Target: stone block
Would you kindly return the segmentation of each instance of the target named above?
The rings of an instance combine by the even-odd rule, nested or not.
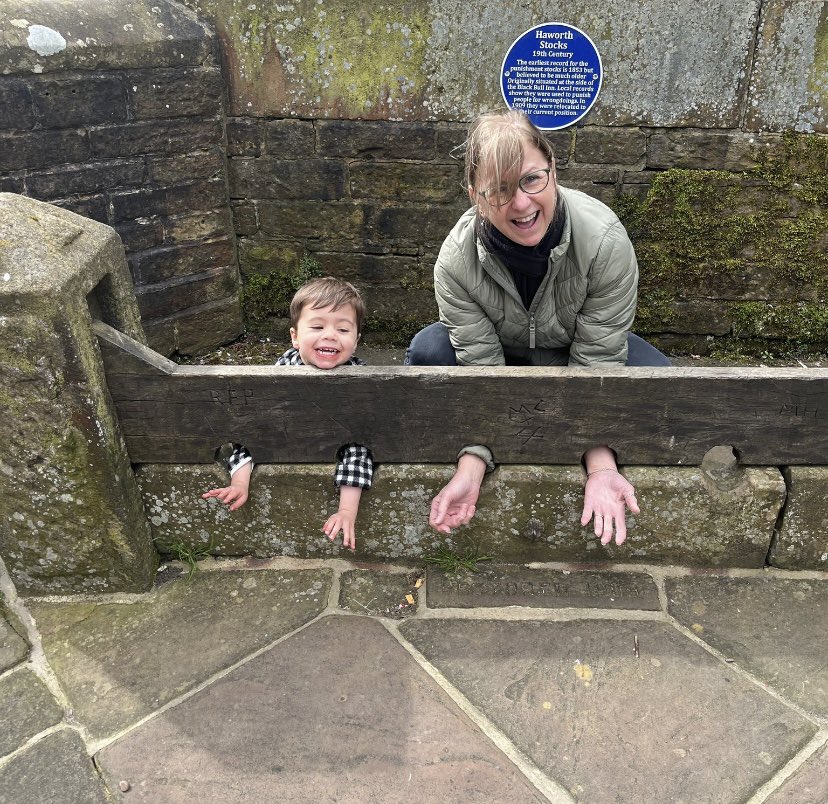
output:
[[[368,316],[372,323],[391,324],[391,326],[414,322],[418,324],[418,329],[438,319],[438,310],[432,287],[428,286],[402,288],[398,286],[378,286],[363,283],[362,294],[365,299]],[[414,337],[412,332],[408,337]]]
[[[464,156],[464,146],[468,132],[468,126],[463,124],[437,123],[435,137],[435,161],[452,164],[459,162],[462,166]]]
[[[436,165],[417,163],[385,162],[369,161],[349,164],[350,192],[353,198],[385,199],[406,202],[447,203],[461,201],[468,196],[463,187],[462,165]]]
[[[4,727],[0,732],[0,757],[10,753],[20,747],[28,740],[40,732],[60,722],[63,716],[63,711],[45,685],[34,673],[26,668],[0,679],[0,701],[2,705]]]
[[[30,606],[39,628],[46,657],[73,707],[76,716],[97,740],[130,727],[186,691],[316,617],[326,608],[332,573],[326,569],[309,570],[265,570],[254,572],[199,572],[188,580],[186,575],[158,587],[152,597],[130,603],[38,603]],[[156,645],[149,661],[145,645]]]
[[[177,277],[155,284],[136,287],[136,299],[143,318],[148,319],[163,318],[190,308],[236,295],[238,291],[238,272],[235,265],[205,270],[199,273],[183,277]]]
[[[460,569],[455,572],[442,571],[433,566],[428,566],[427,600],[429,608],[483,608],[513,606],[536,608],[591,608],[660,611],[658,591],[652,578],[644,573],[618,573],[608,572],[557,570],[504,565],[490,566],[486,563],[478,563],[474,570]]]
[[[406,573],[398,572],[392,573],[373,570],[349,570],[340,576],[339,607],[356,613],[400,619],[416,614],[419,595],[418,583],[422,585],[422,571],[414,571]]]
[[[16,804],[23,802],[74,804],[107,804],[111,801],[87,751],[83,741],[77,732],[69,729],[62,729],[46,737],[16,756],[0,768],[0,803],[5,804]]]
[[[432,274],[432,265],[422,266],[420,260],[415,257],[392,255],[350,254],[323,252],[314,252],[314,258],[319,264],[323,274],[336,276],[354,283],[360,287],[364,285],[385,286],[397,294],[398,302],[400,292],[406,293],[409,288],[420,287],[431,288]]]
[[[89,135],[92,154],[98,158],[111,158],[147,154],[180,155],[207,149],[222,142],[222,127],[218,120],[171,119],[162,121],[138,121],[120,125],[103,126],[90,130]],[[76,159],[66,161],[82,161]]]
[[[225,185],[223,180],[209,180],[163,188],[117,191],[111,194],[113,222],[118,223],[143,217],[168,216],[218,208],[226,204]]]
[[[188,308],[184,311],[166,320],[174,325],[175,339],[175,351],[182,355],[191,356],[205,354],[214,350],[217,345],[228,343],[238,338],[244,332],[244,324],[241,306],[237,294],[227,298]]]
[[[87,218],[103,223],[108,223],[109,216],[107,199],[103,194],[83,197],[73,197],[55,200],[50,203],[56,206],[70,211]]]
[[[265,122],[265,150],[268,155],[274,158],[292,158],[313,156],[315,152],[316,136],[314,126],[310,121],[284,120],[274,120]]]
[[[666,622],[602,619],[561,622],[474,620],[447,618],[414,618],[401,624],[398,631],[547,778],[553,779],[578,802],[645,802],[652,804],[747,801],[768,778],[787,764],[818,730],[816,725],[690,640]]]
[[[799,131],[828,132],[828,113],[826,109],[826,93],[828,89],[824,60],[825,34],[824,5],[819,2],[802,2],[792,3],[776,2],[762,6],[762,19],[758,30],[753,69],[750,73],[749,102],[746,106],[746,126],[754,130],[782,131],[793,128]]]
[[[27,174],[26,183],[28,194],[40,200],[50,200],[76,194],[88,195],[117,188],[139,186],[144,182],[145,174],[144,161],[139,159],[124,159],[77,166],[54,168],[44,171],[32,171]]]
[[[20,173],[0,176],[0,192],[5,193],[9,193],[24,194],[25,190],[24,181],[24,173],[21,171]]]
[[[650,135],[647,150],[647,169],[666,169],[675,168],[734,171],[748,170],[756,166],[758,155],[764,150],[777,150],[780,141],[765,137],[759,141],[754,135],[738,132],[671,130]]]
[[[326,203],[318,201],[299,201],[292,203],[265,200],[256,204],[260,231],[264,235],[274,235],[281,238],[304,238],[319,239],[323,244],[330,240],[336,241],[343,240],[361,242],[366,232],[370,230],[366,219],[371,210],[367,205],[345,202]]]
[[[788,496],[777,538],[770,552],[769,561],[772,566],[788,569],[828,570],[828,502],[825,497],[828,486],[828,467],[791,466],[784,470]]]
[[[226,120],[227,153],[229,157],[241,156],[248,157],[257,157],[262,154],[264,145],[264,133],[262,121],[242,118],[230,118]]]
[[[142,69],[149,63],[156,67],[178,67],[186,65],[216,64],[215,37],[191,12],[178,4],[164,3],[148,6],[144,0],[96,0],[94,7],[80,12],[76,6],[67,6],[61,3],[40,3],[34,7],[28,0],[5,0],[2,8],[3,16],[0,20],[4,30],[3,55],[4,71],[11,73],[34,74],[79,71]],[[8,24],[11,19],[27,19],[65,34],[65,46],[43,57],[29,42],[28,23],[21,26]]]
[[[0,675],[15,665],[25,660],[28,654],[28,645],[23,639],[14,629],[9,622],[3,615],[0,608]]]
[[[643,161],[646,151],[646,135],[639,129],[633,128],[584,126],[576,132],[575,157],[579,163],[606,164],[621,164],[634,165]]]
[[[339,160],[319,159],[303,160],[237,157],[231,160],[228,166],[230,193],[233,198],[262,198],[284,200],[339,200],[345,195],[345,164]]]
[[[35,119],[31,89],[28,81],[12,77],[1,76],[0,81],[0,108],[3,112],[0,118],[0,128],[10,130],[22,130],[31,129],[35,124]]]
[[[265,240],[250,238],[239,239],[239,266],[242,276],[265,275],[277,272],[287,274],[295,271],[306,252],[305,246],[301,243],[290,240]]]
[[[68,129],[55,131],[34,131],[22,133],[0,133],[0,170],[8,170],[37,169],[51,166],[89,161],[90,147],[89,133],[84,129],[76,130]]]
[[[146,158],[148,179],[160,185],[171,185],[199,179],[209,179],[220,178],[225,175],[225,161],[220,149],[216,146],[209,150],[196,153],[169,157],[150,156]]]
[[[212,242],[183,245],[162,246],[130,255],[129,261],[135,284],[154,284],[176,277],[181,277],[233,265],[235,261],[233,243],[227,239]]]
[[[162,222],[157,219],[141,219],[137,221],[127,221],[114,226],[115,230],[119,235],[127,252],[141,251],[162,244],[164,237],[164,228]]]
[[[788,779],[765,799],[766,804],[822,804],[828,800],[828,745],[825,745]]]
[[[45,129],[60,129],[125,122],[128,118],[125,90],[120,77],[104,74],[83,74],[76,77],[44,78],[32,85],[32,98],[38,124]]]
[[[20,594],[54,594],[113,591],[143,591],[150,585],[156,560],[150,534],[108,393],[96,341],[91,330],[90,303],[104,320],[139,341],[143,338],[122,245],[110,228],[47,204],[18,196],[4,195],[0,197],[0,239],[7,245],[0,253],[0,274],[7,278],[0,286],[0,325],[6,333],[0,341],[0,395],[5,413],[0,423],[0,439],[4,445],[0,478],[0,553]]]
[[[468,198],[451,205],[409,204],[397,206],[379,206],[374,209],[372,217],[374,224],[371,230],[373,239],[379,244],[394,248],[407,245],[420,247],[439,246],[457,221],[459,217],[468,207]]]
[[[620,177],[618,169],[606,167],[575,165],[562,166],[558,171],[558,181],[566,187],[578,190],[609,205],[613,203],[616,197],[618,184]]]
[[[445,537],[428,528],[428,515],[432,499],[452,475],[452,468],[440,465],[382,465],[370,492],[364,493],[357,527],[356,556],[373,560],[420,560],[442,546],[456,551],[471,543],[504,564],[539,561],[668,563],[677,565],[763,567],[776,519],[785,497],[784,483],[778,469],[744,468],[738,487],[722,492],[705,480],[700,469],[631,467],[624,472],[635,486],[642,514],[628,517],[629,538],[625,544],[602,546],[590,528],[579,525],[583,502],[582,473],[579,467],[502,466],[485,479],[473,522]],[[249,502],[232,514],[217,502],[199,499],[206,489],[226,485],[226,472],[217,466],[181,466],[143,465],[136,472],[155,537],[163,541],[178,539],[198,547],[212,541],[217,555],[327,557],[342,554],[341,543],[330,543],[320,529],[337,504],[331,465],[258,465],[254,471]],[[232,439],[232,433],[217,434],[216,447]],[[526,526],[531,519],[536,522],[530,540]]]
[[[665,582],[669,613],[701,639],[788,699],[814,715],[824,718],[828,712],[828,666],[825,661],[825,623],[828,619],[828,580],[780,578],[770,571],[759,583],[753,578],[691,577],[668,578]]]
[[[259,231],[256,204],[248,202],[232,202],[231,206],[234,230],[237,236],[242,237],[256,235]]]
[[[216,67],[181,68],[145,70],[126,73],[127,93],[132,120],[159,119],[177,117],[209,117],[221,114],[224,86],[220,69]]]
[[[179,243],[224,237],[232,234],[232,222],[229,208],[219,209],[172,216],[163,220],[164,243]]]
[[[675,300],[672,305],[674,315],[668,328],[683,334],[722,335],[730,334],[733,327],[733,317],[731,311],[726,303],[695,298]]]
[[[333,121],[320,121],[317,126],[319,156],[366,159],[404,159],[428,161],[436,157],[436,137],[434,124],[381,121],[337,120]]]
[[[110,787],[123,778],[137,781],[125,799],[172,803],[170,793],[184,801],[223,802],[317,802],[337,800],[358,803],[414,799],[432,804],[439,802],[538,804],[544,799],[504,752],[470,719],[380,622],[357,616],[327,616],[212,682],[209,688],[166,711],[102,749],[95,759]]]

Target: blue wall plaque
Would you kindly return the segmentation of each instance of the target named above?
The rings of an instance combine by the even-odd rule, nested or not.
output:
[[[504,100],[509,107],[523,111],[537,127],[543,130],[559,129],[573,124],[585,116],[597,98],[602,80],[602,67],[599,53],[591,39],[578,28],[564,23],[551,22],[538,25],[523,33],[510,47],[504,59],[501,71],[501,87]]]

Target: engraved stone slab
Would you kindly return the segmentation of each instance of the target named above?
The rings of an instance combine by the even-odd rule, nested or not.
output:
[[[105,748],[96,758],[110,784],[126,779],[132,786],[125,800],[184,804],[190,802],[348,802],[409,801],[506,802],[518,804],[543,800],[502,753],[462,713],[381,624],[363,617],[331,616],[313,624]]]
[[[400,626],[401,635],[412,642],[434,666],[548,776],[557,780],[580,802],[616,802],[620,804],[746,801],[814,735],[816,726],[706,652],[667,623],[606,621],[518,622],[430,619],[407,621]],[[634,656],[634,636],[639,637],[639,657]]]
[[[809,711],[824,717],[828,714],[828,670],[825,626],[828,621],[828,580],[764,578],[687,577],[666,579],[669,613],[711,645],[769,684],[777,691]]]
[[[327,570],[283,571],[260,570],[256,571],[199,572],[188,583],[186,576],[159,587],[153,595],[132,604],[106,603],[31,604],[31,609],[40,630],[46,656],[73,706],[77,718],[94,738],[101,738],[129,726],[216,673],[316,617],[326,607],[332,573]]]
[[[10,761],[0,769],[0,804],[20,804],[27,802],[42,804],[107,804],[109,799],[88,755],[80,736],[75,732],[67,729],[51,734]]]
[[[520,606],[543,608],[577,607],[581,608],[632,609],[655,611],[660,609],[657,589],[651,576],[641,573],[619,573],[592,571],[568,571],[499,565],[501,566],[480,568],[475,572],[460,571],[449,575],[431,566],[427,571],[427,601],[430,608],[451,607],[468,608],[479,607]]]
[[[0,757],[13,751],[39,732],[59,722],[63,715],[62,710],[46,687],[34,673],[27,669],[22,669],[0,680],[0,712],[2,712],[2,728],[0,728]]]

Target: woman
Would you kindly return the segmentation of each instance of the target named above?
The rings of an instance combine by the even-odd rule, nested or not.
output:
[[[519,111],[481,115],[470,127],[465,156],[466,185],[473,205],[460,219],[443,244],[435,266],[434,283],[441,320],[416,334],[405,358],[409,365],[594,365],[598,363],[657,366],[670,365],[669,360],[652,346],[629,332],[635,314],[638,272],[633,247],[620,221],[608,207],[584,194],[557,186],[554,153],[544,135]],[[606,445],[588,449],[583,458],[587,474],[581,525],[594,521],[594,531],[603,544],[626,539],[625,506],[639,514],[633,486],[618,472],[614,453]],[[494,467],[489,449],[478,445],[461,449],[455,475],[432,501],[430,525],[443,533],[472,520],[484,473]]]

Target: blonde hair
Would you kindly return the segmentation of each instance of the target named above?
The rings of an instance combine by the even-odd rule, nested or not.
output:
[[[471,123],[465,146],[465,174],[466,186],[474,191],[478,206],[482,203],[488,203],[477,188],[477,181],[483,173],[492,188],[503,187],[508,195],[517,192],[520,170],[526,145],[534,146],[545,156],[554,170],[554,148],[544,135],[529,119],[526,114],[518,110],[481,114]]]
[[[329,276],[310,280],[301,286],[292,299],[290,306],[290,316],[291,326],[295,328],[300,317],[306,306],[315,309],[330,307],[335,311],[347,305],[351,305],[355,312],[357,331],[361,333],[362,325],[365,314],[365,304],[358,290],[351,284],[345,281],[334,277]]]

